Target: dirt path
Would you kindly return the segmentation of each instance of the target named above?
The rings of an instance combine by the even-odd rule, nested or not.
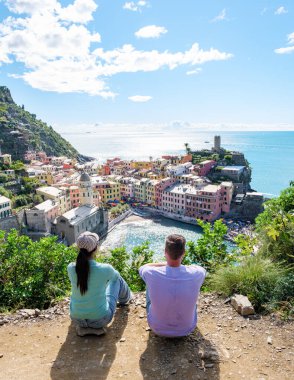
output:
[[[144,300],[142,295],[136,295],[135,303],[127,307],[117,309],[116,316],[106,335],[100,337],[90,336],[81,338],[76,336],[74,328],[67,314],[67,305],[60,306],[51,313],[35,318],[12,320],[0,328],[0,379],[10,380],[45,379],[61,380],[66,379],[94,380],[115,379],[150,379],[154,380],[167,379],[184,380],[189,379],[238,379],[263,380],[272,379],[285,380],[294,378],[294,324],[284,324],[269,317],[257,320],[248,320],[238,315],[231,307],[215,296],[209,295],[201,298],[198,329],[189,337],[178,339],[167,339],[158,337],[148,330],[145,315]],[[266,342],[270,336],[273,344]]]

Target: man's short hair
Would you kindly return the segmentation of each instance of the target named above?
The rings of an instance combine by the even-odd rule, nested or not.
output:
[[[171,259],[176,260],[180,258],[185,252],[185,246],[186,240],[183,235],[173,234],[169,235],[166,239],[165,247],[165,251]]]

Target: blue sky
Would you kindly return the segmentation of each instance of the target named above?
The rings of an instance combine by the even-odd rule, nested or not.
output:
[[[61,128],[66,125],[87,123],[140,124],[180,123],[222,125],[226,128],[277,129],[294,129],[293,101],[294,97],[294,1],[216,0],[203,1],[191,0],[140,0],[132,1],[110,0],[77,0],[73,1],[43,0],[0,0],[0,84],[9,87],[16,102],[46,121]]]

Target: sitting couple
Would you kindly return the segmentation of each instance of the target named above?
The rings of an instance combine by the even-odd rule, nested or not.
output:
[[[167,237],[165,245],[165,253],[166,263],[152,263],[143,265],[139,270],[140,275],[147,285],[146,296],[147,319],[150,327],[157,335],[169,337],[177,337],[189,335],[195,328],[197,323],[197,301],[200,289],[205,277],[206,273],[202,267],[195,265],[186,266],[181,264],[185,251],[185,240],[183,236],[174,234]],[[131,299],[132,295],[127,284],[120,275],[111,265],[98,263],[94,259],[98,244],[99,237],[96,233],[85,232],[78,237],[77,244],[79,251],[76,263],[71,263],[68,267],[68,272],[72,288],[70,307],[70,317],[76,324],[77,334],[81,336],[92,333],[98,335],[105,333],[104,327],[112,320],[117,306],[117,302],[121,305],[127,304]]]

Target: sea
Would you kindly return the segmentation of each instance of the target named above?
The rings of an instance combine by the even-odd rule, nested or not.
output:
[[[252,169],[252,180],[251,185],[254,190],[264,193],[268,197],[278,196],[281,190],[287,187],[290,181],[294,179],[294,131],[274,132],[201,130],[187,126],[183,126],[176,123],[170,126],[162,126],[144,125],[136,126],[120,125],[85,125],[78,128],[66,128],[58,131],[81,153],[95,158],[102,163],[106,158],[117,157],[124,159],[153,159],[166,154],[181,154],[185,152],[184,144],[188,143],[192,150],[206,148],[210,149],[213,145],[214,135],[221,135],[221,144],[225,149],[243,152],[249,162]],[[197,241],[201,235],[201,231],[198,227],[162,218],[156,219],[144,219],[130,222],[126,221],[118,225],[106,238],[102,243],[102,249],[110,249],[124,245],[129,252],[136,246],[148,240],[151,248],[155,253],[155,259],[160,260],[163,256],[164,241],[167,234],[176,233],[184,235],[187,240]]]
[[[162,126],[143,125],[139,126],[117,125],[101,125],[97,124],[91,126],[87,125],[78,129],[74,128],[60,129],[59,132],[81,153],[93,157],[101,162],[110,157],[119,157],[123,159],[145,159],[156,158],[166,154],[181,154],[185,152],[184,144],[188,142],[192,150],[212,147],[214,135],[221,135],[221,146],[226,149],[243,152],[249,162],[252,169],[252,180],[251,185],[253,189],[270,197],[279,195],[280,191],[288,186],[290,181],[294,179],[294,131],[270,132],[210,131],[206,132],[188,127]]]

